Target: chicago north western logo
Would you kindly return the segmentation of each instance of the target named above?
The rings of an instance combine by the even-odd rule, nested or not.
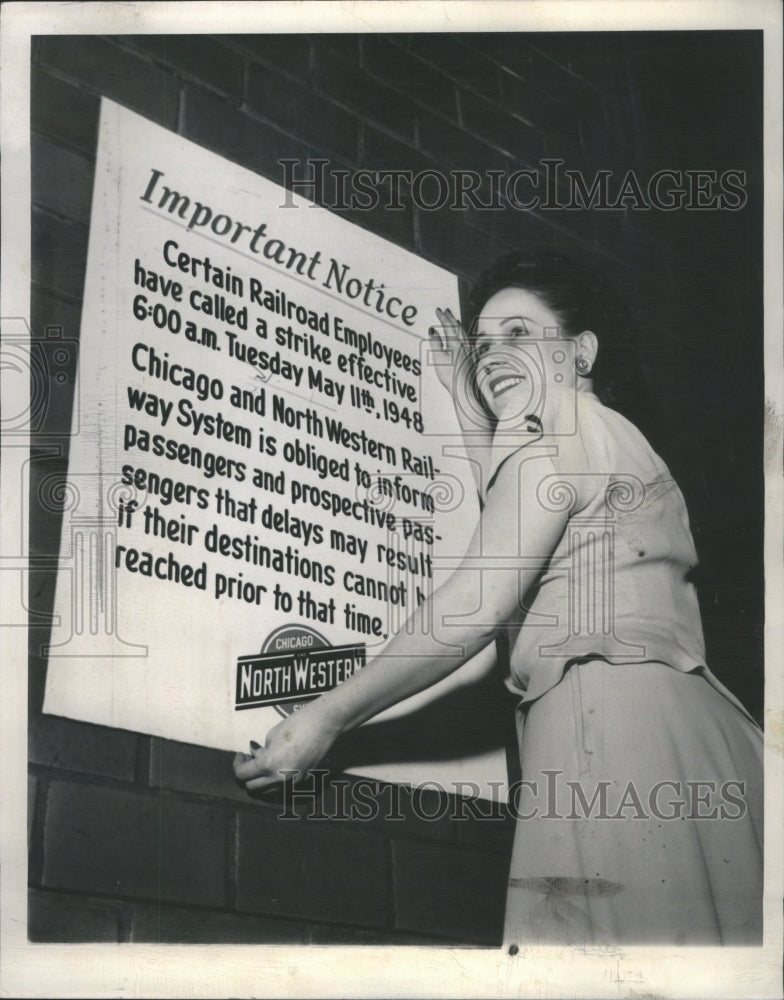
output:
[[[277,629],[265,640],[260,653],[238,657],[237,666],[235,711],[272,705],[282,716],[288,716],[302,704],[319,696],[350,677],[366,664],[366,648],[365,643],[333,646],[320,634],[307,625],[287,625]]]

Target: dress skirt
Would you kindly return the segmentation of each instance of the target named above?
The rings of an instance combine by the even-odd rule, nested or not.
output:
[[[762,733],[754,723],[698,673],[683,673],[661,663],[615,665],[595,660],[570,666],[557,686],[518,712],[522,779],[514,799],[517,817],[505,919],[505,947],[513,951],[530,943],[600,944],[753,945],[762,942]]]

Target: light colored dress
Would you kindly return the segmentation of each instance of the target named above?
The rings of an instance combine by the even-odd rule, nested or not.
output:
[[[665,465],[636,428],[589,393],[579,393],[558,407],[553,425],[522,440],[496,435],[491,484],[500,467],[511,462],[519,477],[535,477],[537,502],[569,512],[566,529],[554,552],[542,561],[542,571],[510,636],[510,671],[506,686],[520,697],[517,715],[523,782],[515,791],[518,815],[507,899],[505,943],[513,952],[529,943],[614,944],[759,944],[762,935],[762,734],[752,717],[707,668],[697,596],[689,577],[697,561],[683,497]],[[521,544],[525,547],[525,511],[521,511]]]

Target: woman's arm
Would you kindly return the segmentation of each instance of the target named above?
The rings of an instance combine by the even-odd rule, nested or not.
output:
[[[354,676],[281,722],[268,734],[265,747],[255,749],[251,755],[237,754],[234,765],[235,773],[250,789],[266,786],[316,767],[340,733],[349,730],[391,706],[440,681],[481,650],[514,615],[564,531],[567,513],[547,510],[537,500],[537,484],[555,470],[552,461],[544,452],[528,461],[508,461],[501,467],[467,552],[454,572],[413,614],[405,626],[372,661]]]

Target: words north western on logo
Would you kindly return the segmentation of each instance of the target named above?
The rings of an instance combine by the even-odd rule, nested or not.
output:
[[[272,705],[284,716],[297,709],[297,705],[317,697],[346,680],[363,667],[366,661],[366,644],[355,644],[332,646],[316,631],[304,625],[280,627],[268,637],[260,653],[237,658],[237,668],[235,710],[239,710]]]

